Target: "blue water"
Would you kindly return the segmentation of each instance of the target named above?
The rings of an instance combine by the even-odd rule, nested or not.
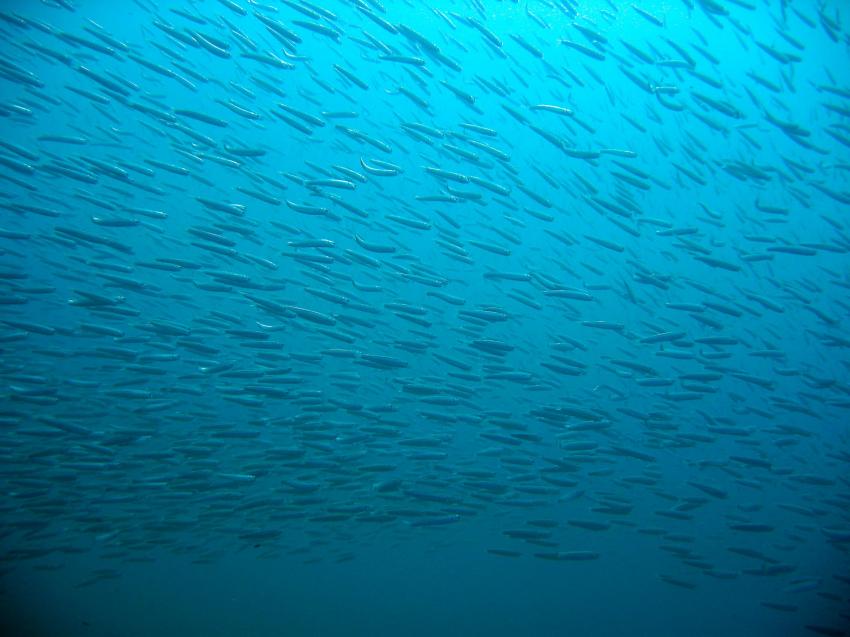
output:
[[[846,4],[749,0],[462,2],[301,1],[97,2],[7,0],[2,7],[0,58],[0,491],[0,616],[4,634],[82,636],[847,635],[850,628],[850,356],[850,223],[850,75]]]

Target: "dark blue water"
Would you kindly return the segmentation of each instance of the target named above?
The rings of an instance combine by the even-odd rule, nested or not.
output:
[[[846,635],[850,624],[850,355],[850,223],[850,76],[846,4],[749,0],[462,2],[299,1],[91,2],[3,2],[0,65],[0,490],[0,613],[4,634],[81,636],[686,635]]]

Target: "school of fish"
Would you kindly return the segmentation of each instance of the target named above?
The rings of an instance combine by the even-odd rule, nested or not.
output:
[[[84,588],[122,577],[122,566],[172,552],[204,565],[241,550],[241,558],[342,564],[357,560],[359,548],[408,538],[449,543],[468,524],[487,530],[477,551],[507,566],[523,559],[547,568],[618,570],[608,547],[650,537],[660,566],[645,579],[687,597],[719,582],[733,591],[766,584],[773,593],[752,599],[752,614],[783,615],[789,634],[844,636],[850,623],[850,234],[850,35],[843,3],[742,0],[613,1],[223,0],[127,3],[125,23],[102,23],[90,1],[7,2],[0,13],[0,284],[0,483],[4,589],[29,569],[59,569],[71,554],[94,553],[104,563],[77,581]]]

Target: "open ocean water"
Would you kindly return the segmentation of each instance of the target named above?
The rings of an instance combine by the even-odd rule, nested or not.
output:
[[[842,0],[535,0],[531,1],[309,0],[3,0],[0,23],[0,633],[11,636],[108,637],[845,636],[850,630],[850,7]]]

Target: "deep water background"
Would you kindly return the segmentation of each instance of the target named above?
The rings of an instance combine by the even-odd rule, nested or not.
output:
[[[831,2],[822,10],[841,21],[837,42],[818,21],[818,3],[792,3],[815,27],[778,2],[724,3],[728,16],[709,14],[714,3],[642,2],[640,7],[665,20],[657,27],[626,3],[557,2],[384,2],[383,19],[417,30],[463,67],[457,73],[371,21],[350,2],[327,2],[342,36],[338,43],[291,23],[306,18],[282,2],[274,12],[242,2],[244,17],[217,0],[189,3],[78,2],[74,9],[6,0],[2,10],[81,36],[90,19],[150,63],[174,67],[155,41],[181,53],[183,65],[209,79],[194,91],[135,62],[124,52],[108,56],[4,19],[0,54],[38,77],[49,103],[18,82],[0,78],[0,139],[37,153],[32,174],[7,170],[1,183],[2,229],[27,238],[1,238],[4,299],[0,347],[2,620],[9,635],[411,635],[808,635],[813,624],[844,634],[848,625],[848,542],[830,540],[824,529],[850,529],[848,466],[848,205],[815,186],[848,198],[848,147],[823,132],[830,126],[848,139],[848,117],[823,107],[850,103],[822,86],[850,88],[845,5]],[[212,150],[106,92],[103,106],[68,89],[102,89],[75,69],[81,64],[136,84],[131,99],[166,111],[193,109],[228,121],[227,129],[178,120],[217,143]],[[370,214],[365,219],[283,176],[317,179],[336,163],[362,173],[359,158],[396,163],[404,172],[331,192]],[[264,49],[282,50],[252,11],[281,20],[302,37],[292,71],[272,69],[243,58],[221,15]],[[725,367],[699,400],[678,401],[668,393],[688,388],[640,386],[642,374],[611,359],[649,366],[663,379]],[[504,163],[478,148],[479,165],[440,147],[464,138],[415,139],[400,125],[406,121],[466,134],[511,155]],[[475,186],[441,181],[424,172],[429,165],[511,186],[508,198],[478,187],[481,201],[431,202],[415,198]],[[160,192],[144,192],[94,170],[85,157],[117,165],[151,159],[185,167],[192,175],[129,173]],[[156,18],[228,39],[231,57],[180,46],[152,24]],[[188,229],[223,223],[237,253],[275,262],[272,270],[250,258],[217,255],[198,247]],[[346,343],[310,321],[269,312],[242,293],[335,316]],[[312,114],[355,111],[303,135],[270,114],[279,101]],[[633,150],[633,159],[605,153],[590,161],[570,156],[506,113],[505,103],[574,150]],[[660,59],[682,59],[670,41],[691,52],[698,71],[725,87],[719,90],[679,67],[643,63],[621,44],[625,41]],[[555,548],[537,546],[503,535],[537,519],[556,520]],[[692,360],[665,359],[640,339],[667,330],[687,333],[675,346],[699,354]],[[70,303],[82,290],[118,297],[136,316],[107,315]],[[97,349],[113,346],[177,356],[146,372]],[[668,305],[713,300],[741,309],[740,318],[709,311],[717,330]],[[560,37],[591,46],[573,25],[577,21],[606,35],[604,63],[557,43]],[[379,60],[364,31],[407,54],[425,58],[427,71]],[[574,487],[553,487],[539,479],[552,456],[575,462]],[[678,86],[671,111],[621,73],[626,64],[658,86]],[[268,332],[281,350],[252,350],[224,330],[237,327]],[[228,156],[223,144],[266,150],[234,170],[202,155]],[[538,437],[508,446],[480,435],[513,433],[492,423],[502,416]],[[403,389],[413,381],[439,384],[452,403],[431,405]],[[539,365],[559,352],[587,364],[579,376],[558,375]],[[261,288],[203,289],[221,270],[245,275]],[[741,259],[775,245],[819,245],[813,257],[776,252],[766,262]],[[411,325],[383,305],[394,301],[425,308],[429,327]],[[441,459],[419,460],[399,439],[437,438]],[[597,415],[547,423],[538,410],[565,404]],[[97,172],[97,184],[83,183],[48,169],[60,161]],[[645,190],[617,181],[615,159],[648,174]],[[591,292],[592,302],[562,300],[544,293],[551,282]],[[742,116],[733,119],[701,106],[693,92],[733,103]],[[109,237],[132,252],[69,238],[57,226]],[[463,471],[488,470],[504,492],[476,491]],[[257,388],[274,375],[294,378],[285,399],[263,394]],[[497,307],[510,318],[480,326],[459,311]],[[264,372],[260,380],[202,371],[217,362]],[[246,205],[244,218],[209,211],[195,197]],[[516,347],[502,358],[468,347],[476,339],[494,339]],[[368,307],[358,313],[304,291],[327,289]],[[501,38],[502,59],[463,18],[474,17]],[[285,254],[332,254],[331,276]],[[381,370],[359,364],[364,353],[395,357],[406,367]],[[597,551],[593,561],[549,561],[535,552]],[[201,265],[171,272],[138,265],[170,256]],[[335,126],[352,127],[392,146],[390,154],[351,138]],[[630,503],[629,515],[598,515],[591,508],[614,498]],[[310,238],[334,240],[334,250],[295,250],[286,243]],[[298,214],[285,201],[329,207],[339,218]],[[593,206],[619,198],[636,206],[627,219]],[[812,132],[796,141],[766,119],[766,113]],[[74,58],[68,66],[26,47],[33,40]],[[133,227],[100,227],[91,216],[140,218]],[[364,507],[338,522],[314,519],[341,505]],[[689,547],[707,567],[693,567],[662,545]],[[781,65],[755,42],[800,55],[800,61]],[[81,330],[80,323],[105,324],[125,334],[116,339]],[[517,383],[489,377],[501,365],[531,376]],[[654,511],[691,504],[691,519],[660,518]],[[747,520],[771,526],[768,533],[737,533],[729,527]],[[258,121],[240,117],[221,104],[230,99],[260,114]],[[487,272],[534,273],[526,282],[489,280]],[[561,444],[577,440],[600,445],[573,458]],[[337,63],[369,83],[363,91],[333,71]],[[774,562],[733,555],[729,546],[764,551]],[[384,478],[402,480],[403,489],[384,495],[373,484]],[[441,84],[442,79],[476,97],[474,110]],[[429,101],[426,111],[396,92],[400,84]],[[569,519],[610,522],[604,532],[576,528]],[[510,38],[521,34],[544,53],[539,61]],[[430,223],[424,232],[394,223],[386,214]],[[738,344],[713,348],[692,339],[731,336]],[[704,250],[661,234],[658,218]],[[744,573],[776,563],[794,567],[781,575]],[[282,201],[270,206],[236,188],[258,189]],[[741,269],[712,268],[693,257],[708,254]],[[38,140],[43,135],[85,136],[81,145]],[[457,241],[470,258],[459,262],[439,239]],[[530,108],[554,103],[572,109],[574,118]],[[14,208],[20,204],[59,210],[58,219]],[[714,499],[688,485],[696,480],[726,492]],[[509,257],[482,250],[470,240],[510,247]],[[416,526],[424,518],[458,515],[450,525]],[[362,249],[354,237],[394,249],[389,255]],[[269,450],[299,448],[299,459],[275,460]],[[168,219],[143,218],[125,208],[164,210]],[[309,502],[287,480],[318,485]],[[498,136],[474,136],[461,123],[491,127]],[[444,494],[448,504],[411,496],[408,490]],[[157,320],[188,329],[185,335],[156,331]],[[465,299],[463,308],[439,301],[434,290]],[[209,21],[198,26],[172,10],[188,9]],[[442,279],[439,289],[407,276],[411,272]],[[344,256],[345,249],[381,261],[377,267]],[[53,327],[49,336],[14,325],[23,322]],[[434,352],[468,364],[467,378]],[[503,83],[505,96],[487,89],[476,77]],[[731,165],[756,167],[764,178],[732,172]],[[758,457],[769,469],[733,461],[732,456]],[[790,613],[764,607],[763,600],[796,605]],[[284,98],[251,81],[272,78]],[[620,330],[593,329],[589,320],[623,324]],[[552,203],[549,209],[517,188],[518,183]],[[690,590],[661,581],[665,574],[695,585]],[[517,301],[516,289],[528,292],[539,310]],[[393,467],[377,477],[362,468],[374,463]],[[148,392],[143,399],[120,397],[123,387]],[[764,379],[769,387],[744,382],[733,371]],[[617,243],[623,252],[605,249],[586,235]],[[515,559],[489,554],[491,548],[521,551]],[[280,533],[269,539],[244,539],[254,530]],[[700,174],[704,186],[686,177],[674,163]],[[394,510],[386,523],[357,519]],[[548,488],[537,495],[515,489],[525,483]],[[632,449],[653,457],[650,462],[612,450]],[[753,80],[753,72],[778,85],[774,92]],[[693,115],[707,115],[725,130],[715,131]],[[9,104],[30,105],[31,114],[9,113]],[[103,273],[131,278],[135,285],[106,280]],[[44,401],[20,387],[46,387]],[[725,424],[746,429],[746,435],[723,434]],[[805,48],[800,51],[776,34],[782,30]],[[79,194],[115,205],[109,211]],[[28,162],[4,146],[2,156]],[[216,351],[200,353],[192,338]]]

